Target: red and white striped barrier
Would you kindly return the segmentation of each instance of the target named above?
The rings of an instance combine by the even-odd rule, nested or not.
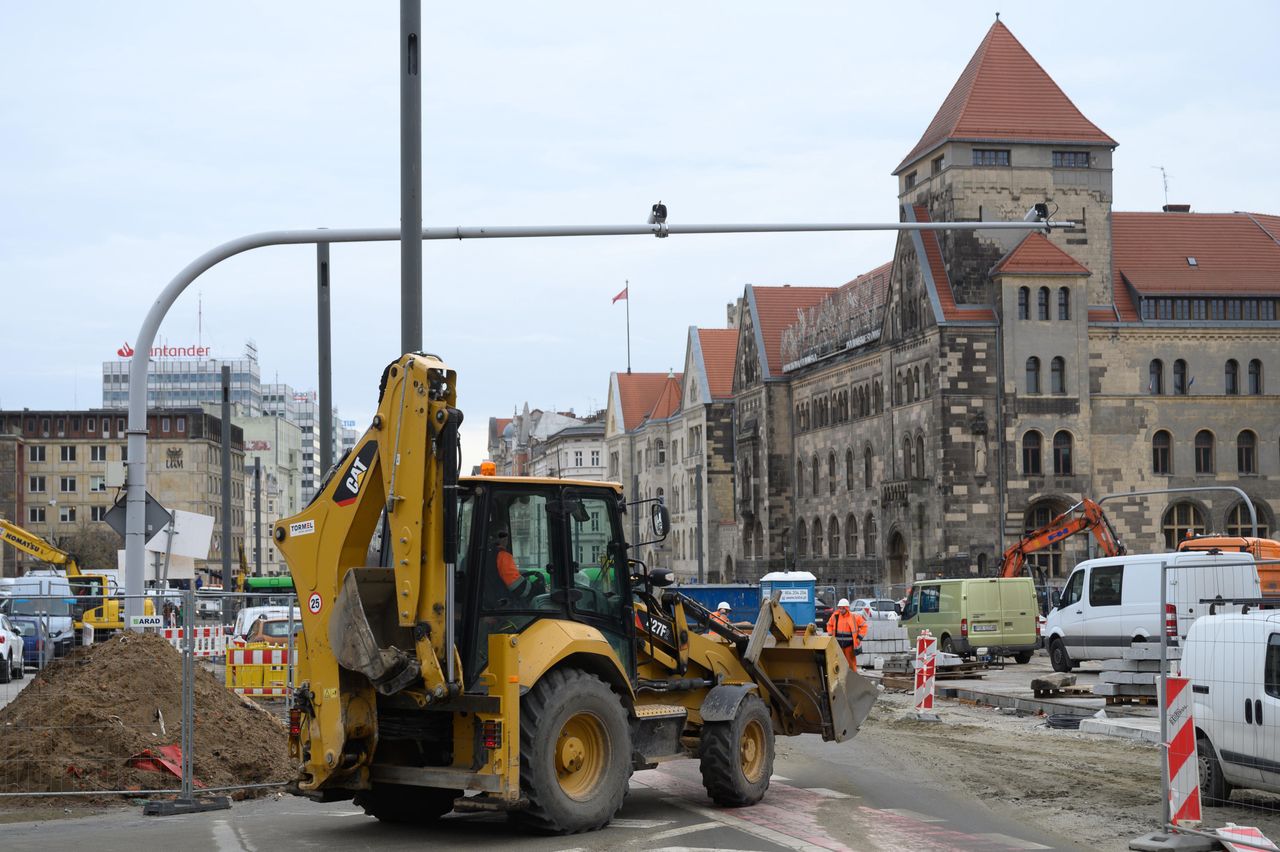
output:
[[[1215,834],[1228,852],[1280,852],[1280,848],[1268,839],[1259,828],[1248,826],[1239,826],[1229,822],[1226,827],[1216,829]]]
[[[281,666],[288,665],[288,650],[282,647],[277,649],[268,649],[256,648],[252,649],[236,648],[227,649],[228,658],[227,662],[228,666]],[[292,663],[296,665],[297,652],[295,648]]]
[[[1192,711],[1190,683],[1188,678],[1170,676],[1166,679],[1164,707],[1169,738],[1167,745],[1167,778],[1171,819],[1172,825],[1197,824],[1201,822],[1201,810],[1197,748]]]
[[[194,657],[220,657],[224,655],[226,646],[226,639],[224,627],[198,627],[192,629],[194,644]],[[176,650],[184,651],[184,628],[161,628],[161,634]]]
[[[288,695],[292,691],[287,687],[280,686],[258,687],[238,687],[232,686],[231,691],[236,694],[248,696],[275,697],[283,697]]]
[[[932,713],[934,706],[934,698],[936,663],[936,640],[927,629],[918,634],[915,667],[915,708],[917,713]]]

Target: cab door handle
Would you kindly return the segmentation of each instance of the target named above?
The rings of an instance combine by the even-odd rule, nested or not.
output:
[[[1254,715],[1255,723],[1259,725],[1263,725],[1262,712],[1262,705],[1260,699],[1255,699],[1254,704]]]
[[[1253,704],[1252,700],[1246,698],[1245,703],[1245,720],[1247,724],[1253,724]]]

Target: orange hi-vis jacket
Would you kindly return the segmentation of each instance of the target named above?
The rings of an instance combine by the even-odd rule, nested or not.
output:
[[[861,639],[868,633],[868,626],[865,618],[859,613],[846,610],[837,609],[832,614],[827,623],[826,628],[827,633],[836,636],[838,643],[841,647],[860,647]]]
[[[716,621],[725,625],[730,625],[730,621],[726,615],[717,610],[711,614],[711,618]]]

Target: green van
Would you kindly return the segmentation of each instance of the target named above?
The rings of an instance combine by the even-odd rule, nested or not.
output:
[[[907,627],[913,645],[921,631],[927,629],[938,639],[939,650],[963,656],[973,656],[980,647],[997,656],[1011,656],[1019,663],[1029,662],[1035,649],[1040,645],[1037,622],[1039,612],[1032,578],[998,578],[951,579],[919,581],[914,584],[901,618],[901,625]]]

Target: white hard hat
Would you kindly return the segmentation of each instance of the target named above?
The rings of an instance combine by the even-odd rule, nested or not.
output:
[[[730,603],[722,601],[717,605],[717,610],[731,610]]]
[[[851,605],[847,598],[841,598],[837,604],[837,608],[847,608]]]

